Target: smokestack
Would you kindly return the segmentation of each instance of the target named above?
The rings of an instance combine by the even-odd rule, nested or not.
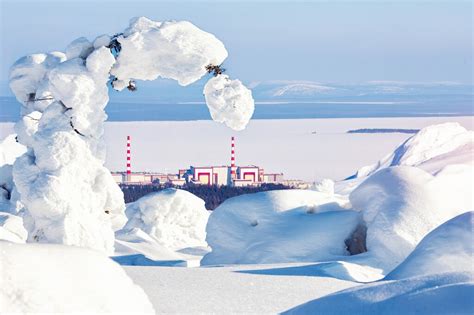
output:
[[[127,154],[126,173],[126,181],[129,182],[131,181],[131,137],[129,136],[127,136]]]
[[[231,179],[234,180],[236,179],[236,174],[235,157],[235,139],[233,135],[231,138]]]

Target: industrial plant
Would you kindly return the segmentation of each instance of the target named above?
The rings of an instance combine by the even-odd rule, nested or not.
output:
[[[127,160],[126,167],[126,172],[112,172],[112,175],[116,182],[122,184],[135,184],[139,185],[152,184],[170,184],[176,186],[181,186],[187,184],[211,185],[224,186],[222,185],[239,187],[246,186],[258,186],[262,184],[291,184],[292,186],[300,184],[300,181],[288,181],[284,179],[283,173],[266,173],[262,167],[254,165],[237,166],[235,162],[235,138],[231,137],[231,161],[230,166],[226,165],[214,166],[190,166],[189,168],[181,169],[176,173],[169,174],[149,172],[132,172],[131,161],[131,137],[127,135],[127,143],[126,156]]]

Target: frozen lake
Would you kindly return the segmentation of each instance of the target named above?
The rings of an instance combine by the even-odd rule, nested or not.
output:
[[[353,174],[358,168],[375,162],[392,151],[411,135],[399,133],[347,134],[347,130],[366,128],[397,128],[418,129],[428,125],[451,121],[455,121],[472,130],[474,123],[473,117],[413,117],[411,118],[364,118],[338,119],[252,120],[246,130],[239,132],[234,132],[222,125],[211,121],[157,121],[135,122],[107,122],[105,137],[108,151],[106,165],[110,169],[116,171],[125,171],[126,159],[125,155],[126,135],[132,135],[132,170],[137,171],[157,171],[174,173],[189,166],[226,165],[230,163],[230,136],[236,136],[236,165],[246,165],[253,164],[264,168],[266,172],[283,172],[286,179],[301,179],[309,181],[325,178],[342,179]],[[13,132],[13,123],[1,123],[0,129],[1,138]]]

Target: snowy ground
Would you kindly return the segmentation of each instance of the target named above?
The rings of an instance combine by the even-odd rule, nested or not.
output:
[[[311,272],[311,265],[305,264],[279,264],[277,265],[253,265],[204,268],[152,267],[124,266],[124,268],[133,281],[145,290],[157,313],[214,313],[218,314],[241,313],[252,313],[257,314],[282,312],[298,305],[343,289],[358,285],[358,283],[323,276],[318,276]]]
[[[105,134],[107,145],[107,157],[106,166],[112,170],[121,171],[125,170],[125,157],[126,135],[132,135],[132,168],[136,171],[158,171],[175,172],[190,165],[227,165],[230,159],[230,135],[236,135],[236,153],[237,165],[254,164],[265,168],[269,172],[284,172],[286,178],[311,181],[324,178],[341,179],[351,175],[363,165],[368,165],[390,152],[411,135],[398,133],[388,134],[346,134],[347,130],[365,128],[396,128],[419,129],[428,125],[451,121],[458,122],[467,129],[474,129],[474,117],[429,117],[425,118],[372,118],[273,120],[252,120],[246,130],[239,132],[234,132],[222,125],[211,121],[155,122],[106,122]],[[13,123],[0,123],[1,139],[13,131]]]

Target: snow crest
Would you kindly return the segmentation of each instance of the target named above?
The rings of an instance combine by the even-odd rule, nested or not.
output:
[[[398,147],[394,152],[388,155],[373,165],[364,167],[358,170],[355,177],[365,177],[370,175],[383,168],[400,165],[411,166],[416,166],[426,170],[432,173],[449,164],[467,164],[472,163],[472,153],[474,149],[474,131],[467,130],[458,123],[451,122],[442,124],[425,127]]]

